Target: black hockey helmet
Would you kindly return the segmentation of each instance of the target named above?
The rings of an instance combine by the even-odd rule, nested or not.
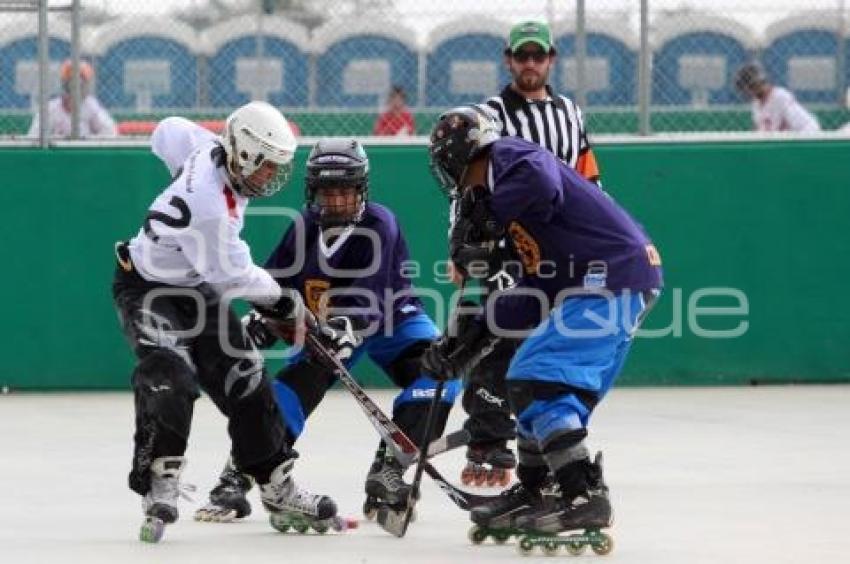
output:
[[[368,195],[368,158],[362,145],[355,139],[322,139],[314,145],[307,159],[305,183],[305,199],[308,207],[318,218],[323,227],[345,226],[357,223],[362,217]]]
[[[431,171],[443,191],[449,194],[455,191],[469,163],[485,149],[500,137],[500,129],[495,119],[476,106],[463,106],[449,110],[441,115],[431,132],[429,149]]]

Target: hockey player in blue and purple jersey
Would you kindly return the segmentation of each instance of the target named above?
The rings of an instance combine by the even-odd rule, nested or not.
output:
[[[379,204],[368,202],[368,158],[357,140],[328,140],[317,142],[307,159],[306,174],[305,209],[294,221],[264,265],[280,285],[300,291],[309,310],[321,320],[328,348],[350,368],[366,353],[401,390],[393,405],[393,420],[415,443],[420,444],[436,382],[421,370],[420,356],[440,334],[436,326],[423,310],[421,302],[402,270],[409,257],[406,242],[393,212]],[[287,428],[289,444],[293,445],[304,429],[305,422],[337,379],[334,374],[303,349],[277,374],[273,388]],[[363,509],[370,513],[383,503],[392,506],[406,503],[410,487],[403,481],[404,469],[382,442],[366,479],[367,502]],[[218,486],[211,492],[210,503],[198,512],[198,519],[223,521],[245,516],[251,510],[244,495],[251,483],[230,469],[226,469]],[[443,433],[450,409],[461,385],[455,381],[445,390],[437,416],[436,435]],[[259,316],[252,314],[246,330],[260,348],[270,347],[275,341]]]
[[[523,269],[523,277],[515,287],[495,294],[462,334],[438,342],[423,355],[423,365],[434,375],[462,376],[501,335],[532,328],[512,360],[507,375],[510,402],[518,422],[519,482],[492,503],[472,509],[471,518],[483,531],[496,529],[529,530],[545,533],[610,526],[612,513],[599,457],[592,461],[584,441],[591,412],[610,388],[622,367],[635,331],[663,284],[659,254],[641,227],[614,200],[542,148],[520,138],[499,138],[497,124],[475,108],[457,108],[442,115],[432,131],[430,149],[432,171],[440,184],[459,198],[458,213],[451,237],[451,259],[468,275],[485,278],[493,243],[506,234]],[[558,497],[540,495],[549,472],[561,489]]]

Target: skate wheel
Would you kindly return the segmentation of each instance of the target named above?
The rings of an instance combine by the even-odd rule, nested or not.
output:
[[[559,546],[557,542],[553,540],[549,540],[544,542],[542,546],[542,552],[547,556],[556,556],[559,551]]]
[[[475,486],[482,486],[487,480],[487,470],[482,466],[480,466],[475,469],[473,477],[473,482]]]
[[[586,546],[582,542],[578,541],[570,541],[565,544],[565,548],[568,553],[573,556],[578,556],[584,553]]]
[[[327,524],[323,523],[316,523],[313,525],[313,529],[319,534],[325,534],[329,530],[329,526]]]
[[[468,531],[468,537],[472,544],[476,545],[480,545],[486,540],[487,536],[487,531],[477,525],[475,525]]]
[[[601,533],[597,541],[592,544],[591,547],[594,553],[601,556],[607,555],[611,553],[614,547],[614,543],[613,539],[609,534]]]
[[[524,536],[520,540],[517,546],[518,551],[520,555],[524,556],[528,556],[532,554],[534,550],[534,544],[528,537]]]
[[[301,534],[305,534],[308,532],[310,527],[307,523],[294,523],[293,528],[297,533]]]
[[[142,525],[140,529],[139,536],[139,541],[150,543],[157,543],[162,539],[164,532],[165,524],[162,520],[155,517],[147,517]]]
[[[378,508],[376,502],[371,499],[373,498],[367,498],[363,505],[363,514],[366,519],[370,521],[374,521],[377,516]]]
[[[269,514],[269,522],[272,527],[276,530],[282,533],[286,533],[290,530],[290,525],[284,517],[274,514]]]
[[[461,476],[461,481],[463,485],[470,485],[474,480],[475,472],[474,467],[470,466],[466,466],[462,471]]]
[[[510,538],[510,533],[503,531],[501,531],[494,534],[493,536],[495,543],[501,545],[506,543]]]

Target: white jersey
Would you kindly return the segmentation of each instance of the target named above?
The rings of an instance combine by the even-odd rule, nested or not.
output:
[[[172,176],[176,173],[194,150],[204,143],[215,140],[217,136],[205,128],[187,119],[180,117],[168,117],[158,123],[151,136],[151,151],[165,164]]]
[[[218,156],[223,149],[214,137],[200,143],[184,162],[180,174],[153,202],[143,226],[129,244],[130,254],[135,268],[144,279],[181,287],[194,287],[207,282],[219,295],[229,291],[232,297],[246,297],[257,303],[270,306],[281,297],[281,288],[268,272],[254,264],[247,244],[240,237],[248,200],[229,187],[227,175]],[[166,141],[160,147],[170,146],[175,150],[163,154],[165,163],[173,162],[185,148]],[[200,139],[189,132],[176,127],[170,131],[184,139]],[[198,127],[187,121],[191,127]]]
[[[791,92],[784,88],[777,86],[772,86],[767,98],[764,102],[755,99],[752,104],[752,114],[755,127],[757,131],[786,131],[805,132],[820,131],[820,126],[816,118],[803,107],[799,103]]]
[[[89,94],[83,101],[80,108],[80,117],[79,132],[81,137],[92,137],[96,136],[113,137],[117,135],[117,128],[115,122],[94,96]],[[72,116],[70,112],[65,110],[60,96],[49,101],[47,110],[48,118],[48,135],[54,137],[69,137],[72,132]],[[34,137],[39,136],[40,122],[38,113],[36,113],[27,136]]]

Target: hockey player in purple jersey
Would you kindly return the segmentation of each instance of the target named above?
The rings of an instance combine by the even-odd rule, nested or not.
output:
[[[313,147],[306,164],[306,207],[288,230],[265,264],[279,284],[300,291],[309,310],[324,321],[325,340],[334,354],[350,368],[366,353],[402,391],[393,404],[393,421],[419,445],[437,383],[421,371],[420,356],[440,334],[401,269],[409,256],[404,236],[392,211],[368,200],[368,158],[362,146],[355,140],[322,140]],[[300,437],[308,418],[337,378],[306,350],[291,358],[278,374],[272,386],[285,421],[290,446]],[[403,480],[404,469],[382,442],[366,478],[364,511],[370,518],[380,505],[403,507],[411,490]],[[196,514],[202,520],[226,521],[247,515],[250,510],[245,494],[251,482],[230,467],[225,469],[217,486],[212,490],[209,503]],[[445,390],[437,416],[436,437],[443,432],[452,403],[460,389],[460,382],[452,382]],[[259,347],[270,347],[274,340],[262,318],[253,314],[247,330]]]
[[[523,269],[523,278],[514,288],[494,294],[474,321],[475,329],[437,343],[423,355],[423,366],[436,377],[462,377],[500,337],[532,328],[512,360],[507,375],[510,404],[518,420],[518,483],[493,502],[472,509],[473,541],[479,542],[491,534],[500,539],[524,532],[537,534],[523,538],[519,547],[529,551],[538,543],[549,549],[563,544],[576,553],[588,545],[601,554],[613,547],[611,537],[599,531],[612,523],[612,510],[602,474],[601,456],[592,460],[585,442],[590,415],[611,387],[623,365],[637,327],[662,286],[661,258],[643,229],[614,200],[542,148],[519,138],[499,138],[497,125],[483,111],[463,107],[443,113],[433,129],[430,142],[431,167],[440,185],[460,198],[451,240],[451,259],[469,276],[486,277],[492,243],[506,234]],[[545,496],[541,494],[549,472],[555,477],[558,494]],[[553,534],[585,528],[585,533],[557,539]]]

